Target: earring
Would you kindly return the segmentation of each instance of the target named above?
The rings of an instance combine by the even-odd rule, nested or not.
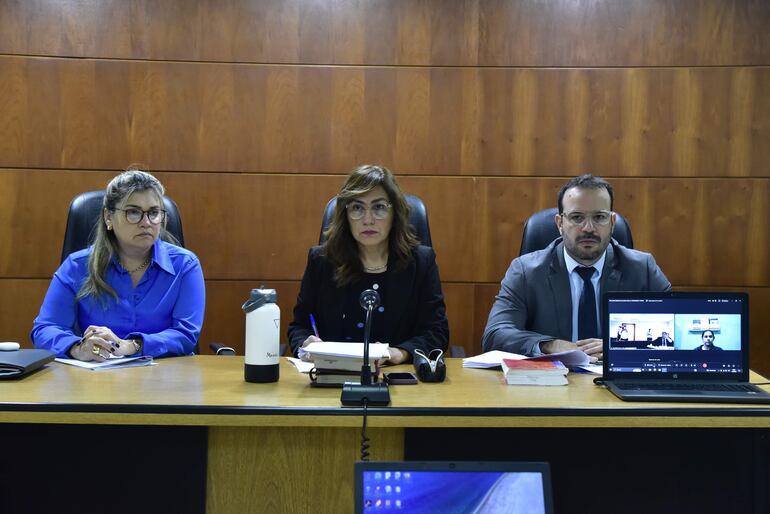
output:
[[[108,223],[107,225],[107,229],[108,231],[112,230],[112,225]]]

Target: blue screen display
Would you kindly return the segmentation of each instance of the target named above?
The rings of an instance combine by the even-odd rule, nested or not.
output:
[[[609,338],[609,351],[605,357],[611,371],[619,372],[718,373],[741,373],[743,360],[742,351],[744,340],[742,315],[744,307],[742,300],[734,298],[654,298],[637,299],[609,298],[606,332]]]
[[[545,514],[545,504],[542,474],[532,472],[473,472],[395,471],[366,471],[363,475],[363,500],[365,513],[381,513],[385,512],[458,514],[471,512],[484,513]]]

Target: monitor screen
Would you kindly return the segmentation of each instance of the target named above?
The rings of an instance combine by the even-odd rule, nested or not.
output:
[[[550,487],[547,473],[542,468],[530,467],[528,463],[519,464],[519,469],[503,469],[507,463],[419,463],[401,462],[382,467],[380,463],[360,463],[356,465],[369,465],[370,469],[362,469],[357,477],[360,503],[357,512],[368,513],[468,513],[495,513],[548,514],[550,501],[546,501]]]
[[[609,339],[609,348],[604,357],[611,372],[636,373],[654,372],[659,373],[730,374],[741,373],[747,360],[744,354],[747,348],[746,315],[745,295],[719,293],[652,295],[629,294],[610,294],[606,300],[605,339]]]

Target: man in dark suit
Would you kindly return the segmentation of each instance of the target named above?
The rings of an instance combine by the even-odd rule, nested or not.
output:
[[[607,181],[591,175],[584,175],[568,181],[558,194],[559,213],[554,217],[561,236],[544,249],[514,258],[501,284],[501,288],[492,307],[482,340],[483,351],[500,350],[527,355],[537,355],[577,349],[583,350],[595,361],[601,358],[602,348],[599,299],[603,291],[670,291],[671,285],[650,254],[630,249],[618,244],[611,236],[616,219],[613,209],[613,189]]]

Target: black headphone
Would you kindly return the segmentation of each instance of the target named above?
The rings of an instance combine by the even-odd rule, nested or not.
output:
[[[431,350],[427,356],[422,350],[418,349],[414,351],[413,362],[416,374],[421,382],[443,382],[446,377],[446,366],[443,354],[443,350],[437,349]]]

